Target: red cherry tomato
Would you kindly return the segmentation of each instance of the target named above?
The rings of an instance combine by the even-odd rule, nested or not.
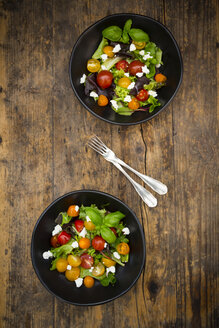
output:
[[[58,242],[60,245],[64,245],[65,244],[70,240],[71,236],[71,235],[64,231],[62,231],[58,236]]]
[[[105,89],[111,86],[113,78],[113,74],[110,72],[106,70],[102,70],[104,71],[99,72],[97,76],[97,84],[103,89]]]
[[[92,241],[92,245],[95,250],[102,251],[104,248],[105,240],[100,236],[95,236]]]
[[[79,219],[78,219],[74,221],[75,227],[78,232],[81,232],[84,226],[84,221]]]
[[[128,72],[128,68],[129,66],[128,62],[125,60],[120,60],[116,65],[117,70],[118,70],[122,69],[123,71]]]
[[[117,233],[115,228],[111,227],[110,229],[112,230],[115,235],[116,237],[117,235]]]
[[[92,256],[86,253],[82,254],[80,257],[81,261],[81,265],[80,263],[81,267],[82,267],[86,269],[90,269],[92,266],[94,262],[94,260]]]
[[[51,246],[55,248],[60,246],[60,244],[58,242],[58,235],[54,235],[56,236],[52,236],[50,240],[50,244],[53,245]]]
[[[132,75],[136,75],[136,73],[142,72],[142,66],[144,66],[144,65],[141,61],[137,60],[134,61],[129,64],[129,73]]]
[[[136,98],[140,101],[146,101],[148,99],[149,95],[148,96],[148,91],[144,89],[141,89],[137,95]]]

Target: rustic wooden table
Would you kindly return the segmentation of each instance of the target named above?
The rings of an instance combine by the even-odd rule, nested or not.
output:
[[[0,267],[1,290],[0,303],[1,327],[34,327],[38,328],[59,327],[103,327],[148,328],[165,327],[219,327],[217,295],[218,269],[218,251],[216,206],[217,188],[217,105],[217,51],[218,43],[216,39],[216,0],[202,1],[147,0],[139,1],[63,0],[0,0],[0,7],[0,156],[1,241],[0,256]],[[147,256],[145,269],[137,283],[128,293],[113,302],[100,306],[83,308],[61,303],[47,292],[36,277],[30,260],[30,247],[32,230],[41,212],[57,197],[69,191],[83,188],[98,189],[115,195],[129,205],[136,213],[143,226],[147,245]],[[145,124],[127,127],[114,126],[97,119],[84,109],[73,94],[68,77],[68,62],[73,44],[85,28],[104,16],[120,12],[130,12],[148,15],[165,24],[175,36],[182,53],[184,64],[184,75],[181,87],[173,102],[158,116]],[[123,159],[138,170],[159,179],[169,186],[168,195],[158,197],[158,207],[151,209],[144,205],[127,180],[110,164],[85,146],[85,139],[96,133]]]

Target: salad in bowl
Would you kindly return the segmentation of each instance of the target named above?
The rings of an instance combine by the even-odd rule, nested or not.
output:
[[[116,265],[124,267],[129,260],[130,249],[128,236],[130,232],[129,228],[125,226],[122,220],[125,216],[121,211],[110,212],[103,208],[99,209],[96,205],[86,206],[79,206],[74,204],[69,206],[67,212],[61,212],[55,220],[56,225],[51,233],[50,242],[51,246],[50,250],[44,251],[42,257],[46,260],[52,259],[50,270],[56,270],[60,273],[64,273],[65,277],[68,281],[75,282],[75,286],[79,288],[83,285],[88,288],[93,288],[96,279],[103,286],[114,285],[116,281]]]
[[[152,113],[156,107],[161,105],[158,98],[157,90],[166,85],[167,77],[160,72],[160,68],[163,64],[162,59],[162,51],[155,43],[150,41],[149,35],[141,29],[132,26],[132,19],[128,19],[125,23],[123,29],[115,25],[110,26],[102,30],[102,40],[90,59],[87,60],[87,74],[84,73],[80,78],[80,83],[84,85],[84,89],[85,95],[91,97],[100,107],[104,107],[108,105],[119,115],[129,116],[138,111],[148,111]]]

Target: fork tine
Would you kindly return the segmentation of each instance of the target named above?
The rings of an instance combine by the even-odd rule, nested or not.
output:
[[[106,149],[107,149],[107,146],[103,143],[101,139],[100,139],[96,136],[95,136],[91,139],[95,140],[96,144],[97,143]]]
[[[89,140],[89,144],[90,144],[95,147],[101,151],[105,153],[105,149],[100,145],[98,144],[93,140]]]
[[[102,150],[94,146],[93,144],[89,143],[88,142],[88,146],[97,152],[101,155],[105,154],[104,153]]]

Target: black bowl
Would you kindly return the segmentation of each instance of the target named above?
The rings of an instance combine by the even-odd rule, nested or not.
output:
[[[135,14],[117,14],[108,16],[98,21],[85,30],[80,36],[74,46],[71,54],[69,71],[71,84],[74,91],[77,97],[83,106],[95,116],[109,123],[121,125],[130,125],[142,123],[154,117],[166,107],[174,97],[181,83],[183,68],[182,59],[179,48],[171,32],[161,23],[149,17]],[[130,116],[122,116],[114,112],[109,105],[103,109],[103,107],[99,107],[93,99],[85,95],[84,90],[84,85],[80,83],[80,78],[85,72],[86,76],[88,72],[86,66],[87,61],[92,55],[99,44],[102,37],[101,31],[105,28],[111,25],[117,25],[123,28],[125,21],[130,18],[133,20],[133,27],[142,29],[149,34],[150,40],[156,43],[157,46],[160,47],[163,52],[163,65],[160,70],[168,78],[167,85],[159,90],[158,91],[158,98],[162,106],[157,107],[152,113],[146,112],[137,112]]]
[[[127,292],[136,282],[142,271],[145,261],[145,240],[141,225],[133,211],[119,199],[111,195],[99,191],[89,190],[82,190],[68,193],[54,201],[41,215],[36,224],[32,235],[31,250],[32,264],[39,279],[43,285],[48,291],[61,300],[76,305],[96,305],[105,303],[115,299]],[[51,233],[55,225],[54,220],[61,211],[66,211],[71,204],[83,204],[88,206],[92,204],[99,206],[109,203],[108,211],[120,211],[126,215],[123,220],[130,230],[129,241],[130,239],[130,258],[128,263],[123,267],[117,266],[116,276],[117,280],[114,286],[104,287],[96,280],[94,287],[89,289],[84,286],[77,288],[74,283],[67,280],[63,274],[56,271],[50,271],[50,260],[44,260],[42,256],[43,252],[50,249],[50,242]]]

